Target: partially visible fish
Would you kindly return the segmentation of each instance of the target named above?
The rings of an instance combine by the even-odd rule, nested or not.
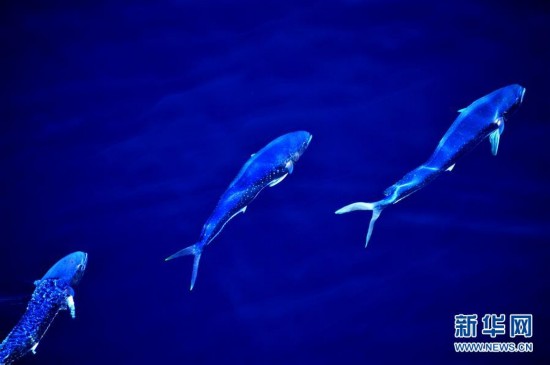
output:
[[[60,310],[69,310],[72,318],[75,318],[74,289],[81,279],[87,264],[87,254],[83,252],[75,252],[66,256],[53,265],[41,279],[34,282],[36,287],[25,312],[20,320],[0,345],[0,365],[8,365],[19,359],[29,352],[35,353],[39,342]]]
[[[211,215],[203,226],[199,241],[195,244],[181,250],[167,258],[166,261],[185,255],[194,255],[194,260],[190,290],[192,290],[196,281],[200,257],[204,248],[220,233],[227,222],[240,213],[244,213],[248,206],[265,187],[273,187],[282,181],[288,174],[292,174],[295,164],[308,146],[312,138],[311,134],[305,131],[299,131],[286,134],[277,138],[249,158],[238,174],[220,198],[218,203]]]
[[[372,235],[374,224],[384,208],[401,200],[422,188],[445,171],[452,171],[457,160],[478,145],[485,138],[489,139],[493,155],[497,155],[500,137],[503,132],[505,120],[523,101],[526,88],[515,84],[499,89],[475,101],[467,107],[459,110],[460,114],[443,137],[431,157],[422,165],[408,173],[400,180],[384,191],[386,198],[373,203],[357,202],[346,206],[336,211],[336,215],[358,210],[372,210],[373,214],[370,221],[365,245],[366,247]]]

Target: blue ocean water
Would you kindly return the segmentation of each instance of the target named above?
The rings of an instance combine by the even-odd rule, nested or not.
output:
[[[75,293],[77,320],[62,312],[39,345],[21,364],[341,364],[540,364],[549,362],[550,213],[549,166],[550,7],[542,1],[237,1],[134,1],[22,2],[8,0],[1,4],[0,195],[0,297],[30,296],[34,283],[62,256],[79,249],[90,254],[87,270]],[[459,161],[454,171],[382,213],[368,248],[363,248],[370,212],[336,216],[333,211],[354,201],[374,201],[383,197],[382,191],[428,157],[461,108],[489,92],[515,82],[527,88],[523,105],[507,122],[497,157],[492,156],[487,141]],[[244,214],[235,218],[203,253],[197,286],[189,293],[192,259],[187,257],[165,263],[163,258],[195,242],[218,199],[250,155],[276,137],[294,130],[308,130],[315,137],[290,176],[277,186],[261,193]],[[462,354],[454,352],[454,316],[461,313],[533,313],[533,354]],[[0,339],[8,333],[25,310],[25,300],[0,302]]]

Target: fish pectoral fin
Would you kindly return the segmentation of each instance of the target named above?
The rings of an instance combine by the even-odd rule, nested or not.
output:
[[[446,171],[450,172],[454,169],[455,165],[456,164],[453,164],[447,168]]]
[[[34,354],[36,354],[36,349],[39,343],[40,342],[36,342],[31,348],[30,351]]]
[[[292,174],[294,166],[294,164],[292,160],[289,160],[285,165],[285,167],[290,175],[291,174]]]
[[[491,151],[494,156],[496,156],[498,151],[500,136],[500,130],[498,129],[494,131],[489,135],[489,139],[491,146]]]
[[[497,124],[499,128],[499,132],[501,136],[504,130],[505,122],[504,124],[504,119],[505,118],[501,117],[497,119],[496,124]]]
[[[68,308],[70,312],[70,314],[73,319],[76,317],[76,313],[75,308],[74,298],[72,295],[68,295],[66,299],[66,303]]]
[[[456,112],[460,113],[464,112],[467,108],[467,107],[460,109]]]
[[[273,187],[278,184],[285,179],[288,174],[288,173],[280,177],[275,179],[268,184],[269,187]]]

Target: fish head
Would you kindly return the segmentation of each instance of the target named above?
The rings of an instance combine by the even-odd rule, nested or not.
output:
[[[520,106],[523,101],[526,89],[518,84],[513,84],[497,90],[497,93],[499,93],[500,105],[500,110],[501,116],[505,118],[513,113]]]
[[[293,132],[286,135],[285,136],[287,153],[289,157],[289,162],[294,163],[298,161],[301,156],[305,151],[309,145],[312,139],[312,135],[306,131],[296,131],[298,132]]]
[[[58,279],[66,281],[72,286],[77,285],[83,276],[87,263],[87,253],[78,251],[70,254],[61,259],[51,267],[43,277],[42,279]]]

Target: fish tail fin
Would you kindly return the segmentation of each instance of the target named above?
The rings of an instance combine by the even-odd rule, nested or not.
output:
[[[166,258],[165,261],[168,261],[178,257],[184,256],[193,255],[194,257],[190,290],[193,290],[196,281],[198,270],[200,260],[202,252],[202,246],[197,243],[197,244],[192,245],[185,248]]]
[[[365,247],[367,247],[373,232],[374,225],[376,221],[379,217],[382,211],[386,205],[382,204],[382,201],[378,202],[372,203],[358,202],[345,206],[341,208],[334,213],[338,214],[342,214],[358,210],[369,210],[373,212],[371,219],[369,223],[368,234],[367,232]]]

